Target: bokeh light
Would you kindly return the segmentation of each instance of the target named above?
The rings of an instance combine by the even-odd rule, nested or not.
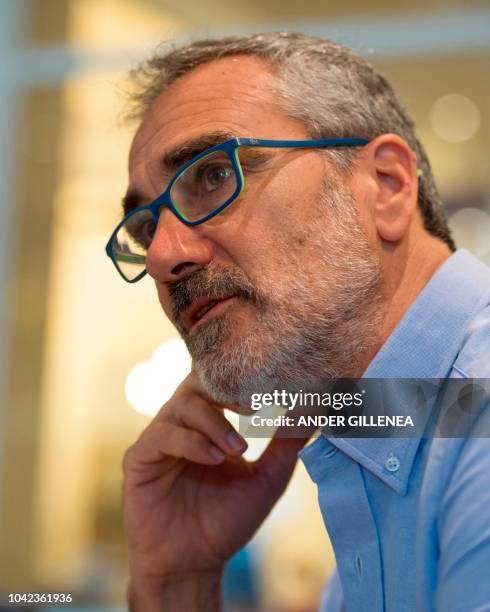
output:
[[[478,108],[472,100],[463,95],[455,93],[451,93],[442,96],[436,100],[431,109],[430,120],[432,128],[437,135],[443,140],[453,143],[457,143],[466,141],[473,137],[479,129],[481,121],[480,112]]]
[[[191,359],[183,341],[176,338],[165,342],[157,348],[149,360],[135,365],[128,374],[125,385],[125,394],[128,401],[133,408],[139,412],[152,416],[156,414],[161,407],[173,394],[180,383],[191,370]]]

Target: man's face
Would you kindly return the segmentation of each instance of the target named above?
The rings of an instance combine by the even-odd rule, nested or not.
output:
[[[378,324],[377,307],[381,299],[380,265],[357,220],[356,203],[347,183],[328,162],[320,150],[278,149],[255,149],[245,167],[245,188],[239,198],[214,219],[195,227],[186,227],[167,209],[163,209],[147,259],[147,271],[155,280],[160,303],[187,343],[195,367],[208,391],[220,401],[237,402],[241,390],[265,379],[304,381],[322,377],[354,375],[353,367],[372,342]],[[141,203],[151,201],[163,192],[176,168],[163,168],[160,160],[192,140],[194,154],[211,145],[216,133],[268,139],[308,139],[305,125],[286,116],[273,97],[271,69],[258,58],[242,56],[222,59],[200,67],[178,80],[164,92],[144,119],[134,139],[129,160],[130,190],[140,194]],[[180,165],[188,158],[178,155]]]

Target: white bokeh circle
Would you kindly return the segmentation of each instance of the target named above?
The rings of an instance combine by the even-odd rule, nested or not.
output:
[[[178,386],[191,370],[191,359],[184,342],[176,338],[165,342],[155,350],[150,360],[139,363],[133,367],[126,378],[125,387],[125,394],[128,401],[135,410],[147,415],[155,415],[164,403],[171,397]]]
[[[467,141],[476,134],[480,126],[481,120],[480,111],[474,102],[466,96],[455,93],[450,93],[442,96],[435,101],[432,107],[430,115],[430,121],[433,131],[443,140],[447,142],[456,143]]]

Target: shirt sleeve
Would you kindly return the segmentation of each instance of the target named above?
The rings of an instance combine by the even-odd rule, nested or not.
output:
[[[319,608],[319,612],[346,612],[341,584],[340,581],[337,570],[334,571],[326,586],[322,596]]]
[[[464,443],[458,460],[442,499],[438,523],[440,553],[437,576],[436,610],[442,612],[481,612],[490,610],[490,437],[470,437]],[[480,435],[488,435],[490,424],[490,408],[487,408],[477,430],[472,433],[477,436],[481,426]]]

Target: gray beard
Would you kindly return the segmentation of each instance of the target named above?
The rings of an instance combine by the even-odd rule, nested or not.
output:
[[[187,281],[188,301],[201,295],[236,295],[254,310],[254,326],[247,335],[242,335],[234,322],[233,311],[234,305],[221,315],[203,323],[191,338],[179,323],[178,312],[187,299],[175,300],[174,319],[192,357],[194,366],[206,391],[220,403],[243,403],[254,392],[277,385],[309,385],[321,380],[357,376],[358,365],[375,343],[382,318],[382,281],[380,264],[357,221],[356,205],[351,195],[336,184],[327,199],[329,220],[335,228],[335,238],[327,237],[325,230],[320,224],[310,232],[309,243],[318,259],[309,275],[302,276],[300,266],[294,267],[294,254],[288,251],[281,254],[289,269],[297,270],[297,274],[275,284],[270,280],[266,291],[259,292],[240,270],[203,269]]]

